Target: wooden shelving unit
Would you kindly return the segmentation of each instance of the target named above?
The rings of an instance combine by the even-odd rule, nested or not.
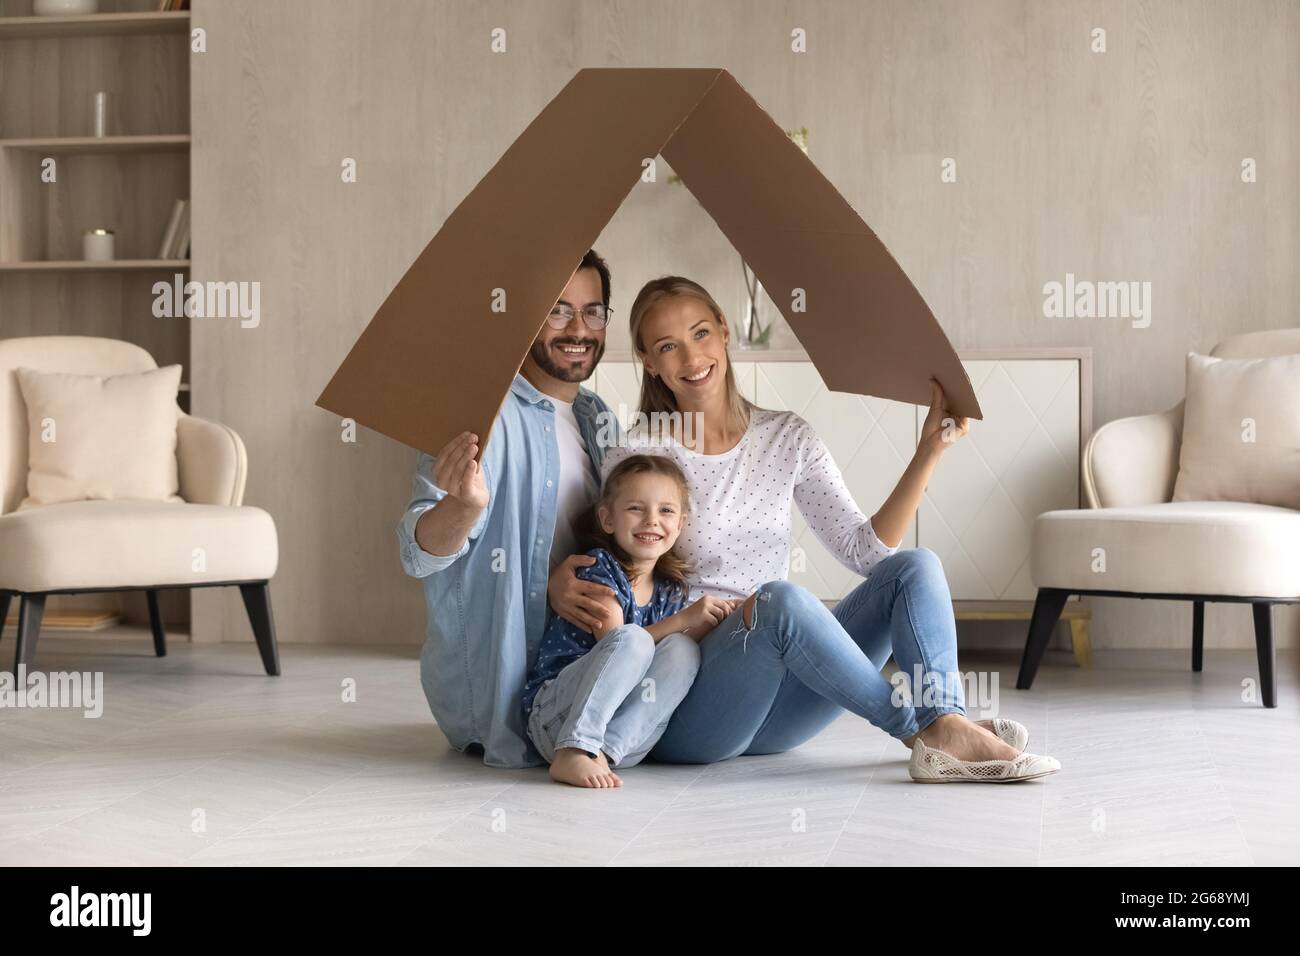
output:
[[[49,155],[74,154],[189,151],[191,140],[190,134],[151,134],[147,135],[122,135],[101,137],[87,136],[65,136],[0,139],[0,149],[26,150]]]
[[[100,13],[84,16],[34,17],[31,0],[0,0],[0,317],[0,337],[74,333],[126,339],[146,348],[160,365],[182,364],[184,381],[190,381],[190,319],[159,320],[152,314],[153,284],[179,271],[188,279],[189,259],[156,258],[175,200],[190,197],[190,12],[156,12],[156,0],[99,0]],[[59,599],[58,609],[72,612],[108,606],[128,619],[148,620],[142,596],[96,594]],[[87,263],[82,257],[82,234],[93,227],[114,230],[116,261]],[[111,136],[91,136],[94,93],[109,92]],[[164,617],[188,630],[189,598],[183,591],[164,594]],[[180,395],[182,407],[189,408],[189,386]]]
[[[99,13],[91,15],[53,17],[4,15],[0,10],[0,39],[96,36],[113,36],[185,33],[189,25],[189,11],[177,12],[145,12]]]
[[[106,272],[129,271],[163,271],[175,269],[187,270],[190,264],[190,259],[152,259],[120,260],[97,262],[81,260],[35,260],[0,262],[0,273],[27,272]]]

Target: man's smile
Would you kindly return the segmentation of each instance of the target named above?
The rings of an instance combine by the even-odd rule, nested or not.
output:
[[[589,356],[594,353],[594,344],[555,343],[552,347],[567,359],[581,359]]]

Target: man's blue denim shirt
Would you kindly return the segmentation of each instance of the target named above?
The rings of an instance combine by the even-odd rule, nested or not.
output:
[[[485,764],[509,769],[544,763],[527,737],[519,701],[531,663],[535,659],[547,618],[547,589],[560,467],[553,402],[521,375],[516,375],[480,460],[491,499],[457,553],[438,557],[423,551],[413,537],[417,520],[447,494],[432,482],[433,456],[423,453],[418,459],[411,500],[397,530],[403,567],[409,575],[423,579],[428,618],[426,641],[421,656],[421,681],[433,715],[451,744],[460,750],[477,743],[483,747]],[[581,387],[573,407],[598,486],[604,447],[618,426],[604,401]]]

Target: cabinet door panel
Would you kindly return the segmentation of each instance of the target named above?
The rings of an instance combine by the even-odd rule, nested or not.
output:
[[[1078,507],[1079,363],[1071,358],[964,362],[986,418],[972,423],[969,435],[946,453],[929,484],[919,512],[918,543],[936,552],[943,562],[954,600],[1031,600],[1035,594],[1027,572],[1032,522],[1042,511]],[[924,419],[924,410],[917,410],[918,422]]]

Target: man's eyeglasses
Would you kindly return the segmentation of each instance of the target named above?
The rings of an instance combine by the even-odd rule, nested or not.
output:
[[[613,310],[600,303],[594,303],[586,306],[581,310],[583,321],[587,328],[593,331],[604,329]],[[548,316],[547,320],[552,329],[561,330],[567,328],[574,318],[575,310],[572,306],[562,303],[554,306]]]

